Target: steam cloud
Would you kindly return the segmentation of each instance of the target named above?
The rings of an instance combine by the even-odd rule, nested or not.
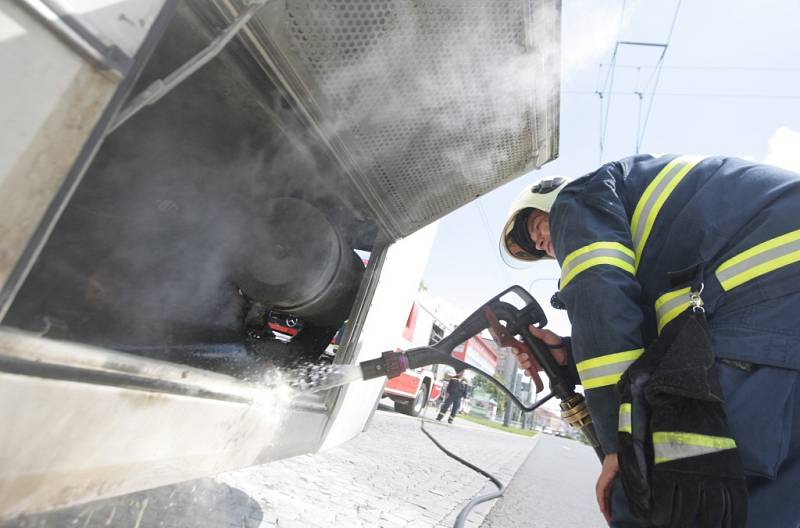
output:
[[[343,191],[341,172],[320,162],[294,112],[230,72],[232,62],[213,61],[172,93],[109,136],[11,312],[10,323],[41,332],[43,315],[54,322],[64,318],[74,337],[109,346],[122,335],[128,343],[161,344],[223,339],[240,331],[242,305],[233,279],[243,247],[252,243],[247,230],[257,229],[261,210],[275,196],[299,197],[332,213],[354,246],[369,249],[376,225],[364,215],[361,199]],[[555,0],[536,2],[536,11],[526,12],[527,2],[514,0],[491,2],[385,0],[334,3],[314,0],[287,0],[289,36],[321,94],[327,138],[345,140],[361,164],[366,181],[383,196],[386,214],[403,235],[525,169],[525,162],[539,154],[545,160],[556,147],[545,141],[555,120],[560,45],[558,35],[559,6]],[[152,78],[184,60],[185,50],[204,45],[193,27],[172,28],[154,59]],[[581,63],[616,24],[601,24],[584,39],[591,43],[565,55],[565,70]]]
[[[545,123],[549,111],[553,113],[558,91],[558,10],[556,2],[538,2],[534,13],[526,13],[525,2],[464,2],[455,0],[431,2],[349,2],[326,7],[324,2],[288,2],[296,50],[328,102],[325,127],[333,135],[356,138],[349,144],[360,156],[369,184],[385,197],[385,203],[395,215],[412,218],[401,226],[408,232],[447,212],[524,169],[530,159],[548,160],[553,147],[546,143],[554,123]],[[417,192],[423,181],[426,195]]]

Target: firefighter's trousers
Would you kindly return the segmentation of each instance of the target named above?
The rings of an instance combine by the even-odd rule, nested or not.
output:
[[[461,398],[457,397],[448,396],[442,405],[439,412],[439,419],[447,413],[449,408],[451,408],[450,415],[450,422],[454,419],[460,407]]]
[[[800,480],[800,371],[763,365],[757,366],[750,372],[718,361],[719,377],[725,399],[725,408],[729,423],[744,463],[749,497],[747,526],[755,528],[800,528],[800,503],[797,499],[797,484]],[[630,528],[639,526],[628,510],[620,480],[617,478],[614,486],[612,510],[612,528]]]

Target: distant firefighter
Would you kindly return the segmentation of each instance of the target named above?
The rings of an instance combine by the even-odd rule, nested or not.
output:
[[[468,384],[464,379],[464,371],[462,370],[449,380],[446,390],[446,398],[440,409],[436,420],[440,422],[450,407],[450,416],[448,419],[448,423],[452,424],[457,413],[460,407],[462,398],[466,397],[468,388]]]

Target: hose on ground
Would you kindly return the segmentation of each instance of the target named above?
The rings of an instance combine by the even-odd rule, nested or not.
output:
[[[442,445],[430,432],[425,429],[425,409],[420,416],[420,429],[437,447],[449,457],[453,459],[490,480],[497,488],[497,490],[475,497],[461,509],[454,523],[454,528],[463,528],[467,518],[472,509],[479,504],[495,499],[499,498],[504,494],[505,486],[499,479],[487,471],[457,455]]]

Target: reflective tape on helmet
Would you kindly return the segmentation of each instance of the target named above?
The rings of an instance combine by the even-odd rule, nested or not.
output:
[[[681,459],[693,457],[736,448],[736,444],[733,438],[713,436],[683,432],[654,432],[652,436],[656,464]]]
[[[631,350],[588,359],[577,363],[576,367],[582,384],[585,389],[592,389],[616,384],[629,366],[643,354],[644,348]]]
[[[662,329],[671,321],[691,305],[690,298],[691,288],[688,287],[668,292],[657,299],[655,303],[655,307],[657,320],[658,333],[661,333]]]
[[[631,417],[631,403],[624,403],[620,405],[619,412],[618,431],[627,433],[632,434]]]
[[[705,158],[698,156],[680,156],[666,164],[644,191],[635,208],[631,223],[631,233],[635,255],[635,267],[638,267],[644,248],[659,212],[665,202],[675,188],[691,170]]]
[[[800,261],[800,230],[796,230],[771,239],[757,245],[741,253],[722,263],[716,270],[716,276],[725,291],[728,291],[747,282],[770,272]]]
[[[589,268],[600,265],[608,265],[617,267],[633,275],[634,271],[634,254],[631,249],[618,242],[596,242],[573,251],[565,258],[561,268],[561,280],[560,285],[562,289],[581,273]]]

